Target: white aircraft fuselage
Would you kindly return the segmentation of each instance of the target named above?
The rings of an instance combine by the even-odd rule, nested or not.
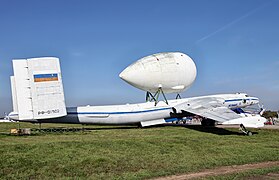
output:
[[[236,108],[241,108],[255,104],[259,103],[259,99],[255,97],[250,97],[245,94],[222,94],[218,95],[203,96],[190,98],[177,99],[168,101],[168,104],[162,101],[160,101],[155,107],[154,102],[148,102],[136,104],[117,105],[107,106],[91,106],[69,107],[67,109],[67,116],[56,118],[37,120],[23,120],[24,122],[43,123],[65,123],[88,124],[117,125],[135,125],[146,122],[153,121],[156,125],[156,120],[160,124],[164,121],[166,123],[171,116],[170,114],[173,112],[172,106],[173,107],[179,104],[186,103],[190,100],[197,100],[203,98],[215,98],[222,99],[225,106],[233,109]],[[17,114],[17,112],[12,112],[9,116],[11,119],[19,121]]]
[[[155,54],[142,58],[129,66],[120,73],[120,77],[127,82],[137,88],[147,91],[146,103],[105,106],[83,106],[66,108],[59,58],[53,57],[48,57],[25,59],[13,60],[14,76],[11,76],[11,81],[13,104],[13,112],[8,115],[10,119],[23,122],[42,123],[62,123],[85,124],[120,125],[133,125],[148,126],[162,124],[171,121],[179,120],[185,117],[196,116],[202,117],[202,125],[212,124],[216,121],[223,124],[239,124],[245,133],[249,134],[245,127],[262,127],[266,119],[258,115],[245,114],[241,109],[237,109],[259,103],[259,99],[242,93],[232,94],[223,94],[171,100],[167,100],[164,93],[179,93],[189,88],[196,78],[196,68],[195,64],[191,58],[185,54],[177,52]],[[160,92],[164,97],[165,101],[158,101]]]

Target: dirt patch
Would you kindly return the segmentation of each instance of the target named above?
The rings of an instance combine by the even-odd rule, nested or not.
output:
[[[210,176],[216,176],[220,175],[231,174],[244,171],[255,169],[272,167],[277,166],[279,166],[279,161],[268,161],[270,162],[265,162],[253,164],[237,165],[229,166],[225,166],[213,169],[210,169],[199,172],[186,174],[169,176],[165,177],[157,178],[153,180],[183,180],[196,178],[200,178]],[[273,176],[277,177],[278,174],[268,174],[272,177]]]

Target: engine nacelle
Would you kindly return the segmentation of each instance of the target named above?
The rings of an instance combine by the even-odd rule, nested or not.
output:
[[[185,54],[178,52],[167,52],[165,53],[159,53],[144,57],[135,62],[122,71],[119,76],[122,79],[133,86],[142,90],[147,91],[154,93],[161,87],[164,93],[179,93],[185,90],[191,86],[195,80],[197,71],[195,64],[191,58]]]

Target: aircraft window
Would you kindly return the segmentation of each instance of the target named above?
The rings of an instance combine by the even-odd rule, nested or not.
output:
[[[245,97],[249,97],[246,93]]]

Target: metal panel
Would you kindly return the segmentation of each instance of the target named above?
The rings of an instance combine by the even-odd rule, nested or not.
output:
[[[14,111],[19,113],[19,120],[43,119],[61,117],[67,115],[66,111],[64,95],[60,66],[58,58],[50,57],[46,57],[42,58],[37,58],[27,59],[13,60],[14,75],[11,79],[13,99],[13,103]]]
[[[15,77],[13,76],[10,77],[11,84],[12,96],[13,108],[13,112],[18,112],[18,105],[16,92]]]
[[[144,121],[140,122],[142,127],[152,126],[155,125],[164,124],[166,121],[163,119],[154,119],[156,120]]]
[[[19,119],[22,120],[34,119],[33,113],[30,84],[30,80],[29,78],[27,61],[25,59],[21,60],[13,60],[14,78],[14,84],[12,90],[16,90],[13,96],[14,98],[15,96],[17,100],[12,102],[17,102],[17,106],[14,106],[15,109],[18,108]]]
[[[43,58],[33,58],[27,60],[28,64],[28,68],[30,77],[30,83],[32,95],[32,99],[34,115],[34,119],[42,119],[59,117],[67,115],[66,110],[64,95],[59,59],[54,57],[47,57]]]

